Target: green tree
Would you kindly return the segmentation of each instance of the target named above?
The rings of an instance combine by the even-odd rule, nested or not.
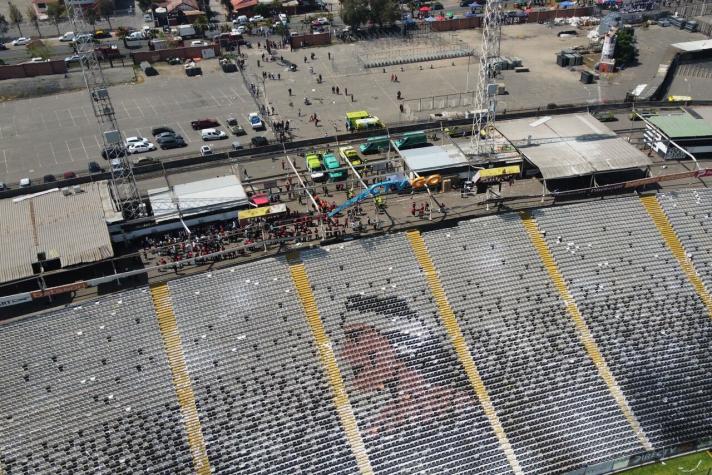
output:
[[[40,41],[37,41],[27,47],[27,51],[30,58],[40,57],[44,59],[49,59],[51,56],[51,50],[45,44]]]
[[[18,7],[11,2],[8,2],[9,8],[9,18],[11,23],[15,25],[18,29],[20,36],[23,36],[20,26],[24,19],[22,13]]]
[[[84,18],[86,22],[90,25],[91,25],[93,30],[96,31],[95,25],[98,19],[98,16],[96,11],[95,8],[89,8],[85,11],[84,16]]]
[[[59,24],[63,18],[66,12],[65,7],[57,3],[47,3],[47,15],[49,20],[54,23],[57,29],[57,34],[60,35]]]
[[[38,16],[33,6],[27,6],[26,11],[27,17],[29,22],[34,25],[37,30],[39,38],[40,37],[42,37],[41,30],[40,31]]]
[[[271,4],[258,3],[254,8],[253,10],[255,15],[260,15],[266,18],[272,16],[272,10],[273,8]]]
[[[151,0],[138,0],[138,5],[142,12],[146,13],[152,10],[153,5],[153,1]]]
[[[124,38],[128,36],[129,32],[128,28],[121,26],[117,27],[117,28],[115,33],[116,37],[123,40]]]
[[[389,24],[400,18],[398,7],[399,9],[399,4],[392,0],[370,0],[369,4],[370,10],[370,20],[376,23],[380,26],[384,24]]]
[[[341,17],[345,24],[350,26],[354,29],[367,21],[369,17],[369,7],[366,0],[342,0],[341,5]]]
[[[205,15],[201,15],[196,18],[194,25],[200,32],[204,32],[207,29],[208,23],[207,19]]]
[[[98,0],[96,4],[96,12],[99,17],[103,17],[107,22],[110,29],[113,29],[110,19],[114,12],[114,6],[111,0]]]
[[[633,65],[637,64],[638,58],[638,51],[634,34],[634,30],[627,28],[619,30],[616,37],[616,43],[614,53],[614,57],[619,64],[629,65]]]
[[[2,38],[9,30],[9,24],[7,20],[4,15],[0,13],[0,38]]]

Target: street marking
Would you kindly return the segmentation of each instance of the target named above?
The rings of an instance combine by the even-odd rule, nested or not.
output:
[[[58,162],[54,148],[51,142],[49,142],[49,144],[52,154],[54,160],[57,165],[58,163]]]
[[[246,102],[241,95],[242,94],[239,94],[235,88],[231,87],[230,90],[231,92],[235,94],[236,98],[241,102],[244,103]]]
[[[62,128],[62,121],[58,115],[57,112],[57,110],[54,110],[54,114],[56,119],[58,123],[58,128]]]
[[[72,110],[68,108],[67,111],[74,126],[77,126],[77,124],[71,111]]]
[[[149,102],[149,106],[150,106],[154,114],[154,115],[158,116],[159,115],[157,111],[156,110],[156,109],[153,104]]]
[[[212,94],[213,93],[208,93],[208,94],[215,103],[217,107],[223,105],[218,101],[217,100]]]
[[[145,115],[142,110],[140,106],[138,104],[134,98],[133,101],[142,117],[145,117]]]
[[[4,136],[2,132],[3,128],[1,126],[0,129],[0,139],[4,139]]]
[[[79,137],[80,142],[82,146],[82,148],[84,152],[87,159],[88,160],[90,158],[88,154],[82,138],[83,137]]]
[[[218,90],[219,93],[224,97],[228,104],[232,104],[233,102],[234,101],[221,90]]]
[[[121,106],[123,107],[127,117],[125,118],[130,119],[132,117],[130,113],[129,113],[127,108],[126,107],[124,102],[121,102]]]
[[[71,150],[69,146],[67,141],[65,141],[65,144],[67,148],[69,154],[70,160],[70,161],[74,162],[73,153],[72,155]]]
[[[6,151],[7,150],[3,149],[3,156],[5,167],[5,173],[8,173],[8,165],[7,160]]]
[[[96,135],[93,135],[94,138],[98,148],[99,148],[100,151],[102,148],[102,146],[99,141]]]
[[[177,122],[177,127],[181,130],[182,134],[183,137],[186,143],[191,143],[191,141],[181,124]]]

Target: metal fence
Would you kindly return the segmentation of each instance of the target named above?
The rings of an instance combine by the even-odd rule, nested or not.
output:
[[[404,101],[404,112],[408,114],[413,114],[418,112],[448,109],[450,108],[472,106],[475,102],[475,91],[459,93],[448,94],[408,100]]]

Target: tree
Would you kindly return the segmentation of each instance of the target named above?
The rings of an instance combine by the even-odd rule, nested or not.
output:
[[[9,24],[7,20],[4,15],[0,13],[0,38],[1,38],[8,32],[9,28]]]
[[[272,14],[273,6],[270,4],[258,3],[253,9],[255,15],[260,15],[266,18],[267,18],[273,15]]]
[[[398,4],[392,0],[370,0],[369,4],[370,10],[370,19],[381,27],[385,23],[389,24],[400,18],[399,10],[399,4]]]
[[[341,13],[341,17],[345,24],[350,26],[355,29],[356,28],[367,21],[369,17],[369,10],[366,0],[342,0]]]
[[[205,15],[201,15],[196,18],[194,25],[199,31],[203,32],[207,29],[208,25],[208,21]]]
[[[38,32],[38,37],[42,37],[41,31],[39,25],[38,16],[33,6],[28,6],[26,10],[28,21],[34,25]]]
[[[9,16],[10,22],[14,24],[18,29],[20,36],[23,36],[20,26],[24,19],[22,14],[18,7],[11,2],[8,2],[9,8]]]
[[[124,38],[128,36],[129,32],[128,28],[121,26],[117,27],[117,28],[115,33],[116,37],[123,40]]]
[[[66,12],[65,7],[57,3],[47,3],[47,15],[50,21],[55,24],[57,30],[57,34],[60,35],[59,23],[63,18]]]
[[[96,11],[99,17],[105,18],[108,24],[110,29],[113,29],[111,23],[110,18],[114,12],[114,8],[113,4],[111,0],[98,0],[96,4]]]
[[[147,13],[147,12],[152,10],[153,6],[153,1],[151,0],[138,0],[138,5],[142,12]]]
[[[221,0],[220,3],[224,6],[226,13],[226,17],[229,18],[232,14],[233,10],[233,6],[230,0]]]
[[[51,51],[45,44],[40,41],[37,41],[27,47],[27,51],[30,58],[40,57],[43,59],[47,59],[51,57]]]
[[[87,23],[92,26],[92,28],[95,32],[95,25],[98,19],[98,17],[95,8],[89,8],[85,11],[84,16],[84,18]]]
[[[638,50],[633,30],[626,28],[618,31],[616,38],[616,43],[614,53],[614,57],[618,63],[626,65],[633,65],[637,64],[638,56]]]

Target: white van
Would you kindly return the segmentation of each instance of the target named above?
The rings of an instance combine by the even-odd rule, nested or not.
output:
[[[279,20],[283,23],[282,24],[286,26],[288,22],[288,17],[286,14],[282,13],[281,12],[278,16]]]
[[[244,15],[239,16],[233,20],[233,24],[236,25],[243,25],[248,23],[248,17]]]
[[[75,35],[74,32],[70,31],[65,33],[59,38],[59,41],[63,42],[67,42],[72,41],[75,39]]]
[[[119,174],[123,173],[124,169],[121,159],[115,158],[110,161],[111,169],[115,174]]]

